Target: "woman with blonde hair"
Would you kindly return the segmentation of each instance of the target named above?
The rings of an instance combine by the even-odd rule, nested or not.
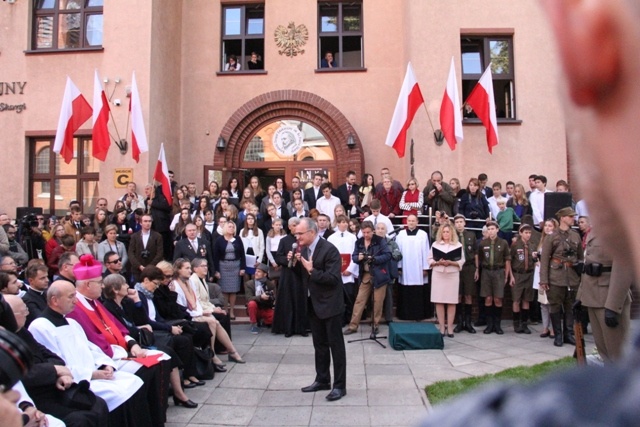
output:
[[[403,224],[406,224],[406,218],[409,215],[419,215],[422,211],[424,203],[424,195],[419,189],[418,181],[414,178],[410,178],[407,182],[407,189],[402,194],[399,205],[400,209],[402,209],[402,215],[406,217],[403,219]]]
[[[196,291],[190,280],[192,273],[191,261],[183,258],[178,258],[173,265],[173,290],[177,295],[177,303],[185,308],[194,322],[206,323],[211,333],[211,349],[215,347],[215,338],[225,347],[229,353],[228,359],[232,362],[239,363],[245,363],[234,346],[229,336],[218,320],[213,316],[211,312],[204,312],[202,305],[196,295]],[[219,372],[224,372],[224,363],[215,355],[212,360],[216,368]]]
[[[538,302],[540,306],[543,329],[543,331],[540,335],[541,339],[547,337],[554,339],[555,335],[552,326],[551,328],[550,306],[547,293],[539,286],[540,282],[540,264],[539,260],[543,243],[547,237],[553,233],[557,229],[559,225],[558,221],[554,218],[549,218],[543,222],[542,236],[538,245],[537,252],[533,254],[537,262],[534,271],[533,288],[538,291]]]
[[[460,271],[465,261],[462,246],[458,240],[458,236],[450,222],[446,222],[439,227],[437,235],[428,256],[428,262],[432,270],[431,302],[435,303],[439,328],[442,336],[454,337],[453,330],[453,324],[455,317],[456,306],[458,302]],[[446,311],[446,327],[445,324],[445,309]]]

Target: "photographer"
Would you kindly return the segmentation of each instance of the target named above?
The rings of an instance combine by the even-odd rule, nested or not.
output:
[[[454,214],[453,207],[456,200],[455,194],[450,185],[443,181],[443,177],[442,173],[438,171],[434,171],[431,176],[430,180],[427,184],[424,190],[424,206],[428,211],[428,207],[431,207],[433,211],[444,211],[448,216],[452,216]]]
[[[374,313],[373,318],[375,335],[378,330],[378,325],[382,315],[382,309],[385,297],[387,284],[391,281],[388,264],[391,259],[391,252],[387,244],[386,239],[374,234],[374,224],[370,221],[364,221],[361,227],[362,237],[357,240],[352,257],[352,261],[360,265],[359,272],[360,284],[350,324],[343,331],[344,336],[356,333],[365,306],[369,300],[373,288],[374,296]]]
[[[132,212],[139,208],[144,209],[146,208],[145,203],[145,198],[141,195],[137,193],[137,185],[133,182],[129,182],[127,185],[127,192],[122,196],[120,200],[124,202],[128,212]]]
[[[43,221],[39,221],[37,215],[33,214],[29,214],[20,219],[18,226],[16,243],[19,242],[26,253],[28,259],[44,259],[44,251],[46,243],[42,233]]]
[[[270,326],[273,320],[275,299],[275,285],[273,281],[267,279],[268,268],[265,264],[261,263],[256,267],[255,279],[245,282],[245,296],[247,303],[247,310],[251,325],[251,334],[259,334],[258,321],[262,320],[265,325]]]
[[[151,215],[147,214],[142,216],[141,225],[141,230],[132,235],[128,251],[128,256],[132,272],[135,282],[140,282],[140,275],[142,271],[148,265],[155,265],[163,259],[163,241],[162,236],[158,232],[151,230],[153,219]]]
[[[10,224],[6,224],[2,226],[6,233],[9,241],[9,250],[8,255],[10,255],[19,266],[24,267],[28,261],[29,257],[18,241],[16,239],[16,228]]]

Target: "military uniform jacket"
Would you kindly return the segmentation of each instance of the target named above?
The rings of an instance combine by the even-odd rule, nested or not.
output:
[[[606,308],[621,314],[624,305],[630,297],[630,290],[633,280],[633,269],[629,266],[615,260],[601,238],[592,230],[587,239],[585,253],[585,266],[594,263],[598,263],[605,267],[611,267],[611,272],[604,272],[598,277],[591,276],[584,273],[581,278],[581,284],[577,296],[584,306],[594,308]]]
[[[492,241],[488,238],[481,241],[478,254],[479,256],[479,261],[483,268],[488,269],[504,268],[507,262],[511,261],[511,256],[508,244],[505,240],[498,237],[495,238],[494,245],[494,254],[493,265],[490,264],[491,245]]]
[[[475,233],[467,230],[464,230],[462,234],[458,233],[459,240],[463,247],[464,253],[465,265],[469,264],[474,265],[475,263],[475,257],[477,253],[477,241]]]
[[[570,229],[565,231],[558,229],[545,239],[541,249],[540,270],[540,284],[547,284],[564,287],[578,287],[580,283],[580,278],[571,265],[583,260],[583,252],[581,240],[579,234],[575,231]]]
[[[510,250],[511,254],[511,267],[513,272],[517,273],[532,272],[535,266],[535,262],[532,253],[536,250],[533,244],[529,240],[526,244],[520,237],[515,243],[513,243]],[[527,249],[527,268],[525,268],[525,246]]]

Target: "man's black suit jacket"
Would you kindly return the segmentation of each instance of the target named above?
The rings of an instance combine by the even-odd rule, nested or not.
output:
[[[354,194],[358,197],[359,186],[355,184],[352,185],[351,192],[348,191],[347,185],[346,183],[341,185],[337,188],[337,196],[340,199],[341,203],[345,208],[346,211],[349,206],[348,200],[350,194]]]
[[[311,187],[305,190],[304,191],[304,199],[307,203],[309,208],[309,210],[317,208],[316,207],[316,200],[317,200],[314,188],[312,187]],[[322,193],[319,189],[318,192],[318,197],[322,197]]]
[[[342,314],[344,310],[344,304],[341,274],[341,268],[342,262],[340,254],[334,245],[323,239],[319,239],[312,256],[313,269],[310,275],[300,262],[295,265],[301,277],[303,284],[309,291],[313,308],[318,318],[325,319]],[[308,259],[308,248],[302,248],[302,256]]]
[[[197,257],[206,259],[208,263],[208,277],[212,277],[215,273],[213,262],[211,242],[207,239],[201,237],[197,239],[197,246],[198,244],[197,252],[192,249],[191,242],[186,237],[177,242],[174,248],[173,262],[179,258],[184,258],[190,261]]]

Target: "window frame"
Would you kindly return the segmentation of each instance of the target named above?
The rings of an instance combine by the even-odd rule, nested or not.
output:
[[[461,82],[463,101],[468,97],[468,93],[465,94],[465,82],[473,82],[473,88],[479,80],[491,61],[490,47],[490,43],[496,41],[507,41],[509,46],[508,51],[509,69],[508,73],[492,74],[492,80],[494,87],[494,95],[498,83],[510,82],[511,86],[511,108],[512,112],[509,117],[497,117],[498,123],[505,124],[519,124],[521,121],[518,116],[515,76],[514,51],[514,37],[513,32],[497,32],[463,32],[460,36],[460,40]],[[464,53],[464,47],[465,39],[473,40],[480,42],[481,68],[480,73],[465,73],[462,57]],[[463,123],[468,124],[473,124],[480,123],[480,119],[465,117],[463,115]],[[496,99],[496,105],[504,105]]]
[[[103,44],[97,45],[91,45],[87,44],[87,38],[88,20],[91,16],[100,15],[103,17],[103,38],[102,43],[104,43],[104,6],[89,6],[89,0],[83,0],[83,6],[79,9],[75,9],[74,12],[68,12],[65,10],[60,10],[60,0],[53,0],[54,4],[52,8],[48,9],[37,9],[37,0],[34,0],[31,5],[32,9],[31,18],[32,24],[30,48],[27,52],[32,53],[54,52],[58,53],[63,52],[92,51],[99,50],[103,50]],[[59,40],[60,20],[61,17],[70,13],[80,13],[80,46],[74,47],[62,48],[58,47]],[[51,28],[52,32],[51,39],[51,47],[37,47],[38,35],[38,19],[42,17],[52,17],[52,23]]]
[[[318,55],[316,72],[364,71],[366,71],[365,62],[364,33],[364,0],[347,1],[339,0],[322,1],[318,0],[317,19]],[[344,50],[344,37],[360,36],[360,67],[347,67],[343,66],[344,62],[343,54]],[[332,37],[338,39],[338,49],[333,54],[339,65],[335,68],[322,68],[321,64],[324,57],[324,51],[327,50],[322,48],[322,39]],[[343,7],[345,5],[351,6],[357,3],[360,5],[360,29],[357,31],[343,29],[344,22]],[[321,9],[326,6],[332,6],[334,5],[338,7],[336,31],[322,31],[322,13]]]
[[[78,136],[74,137],[74,149],[76,164],[75,173],[56,173],[56,160],[60,162],[65,162],[59,154],[53,152],[52,148],[55,140],[55,136],[47,136],[43,137],[28,137],[29,161],[28,186],[28,198],[29,206],[35,206],[35,199],[36,195],[34,190],[37,183],[49,183],[49,206],[43,208],[44,213],[49,214],[60,214],[60,208],[57,213],[55,207],[56,195],[59,195],[60,180],[76,180],[76,189],[74,199],[79,201],[84,205],[84,184],[91,182],[99,183],[100,177],[99,172],[85,172],[85,160],[91,157],[90,150],[88,143],[93,142],[91,136]],[[49,173],[37,172],[38,160],[38,154],[43,150],[49,150],[48,169]],[[49,148],[44,147],[36,152],[36,143],[49,142]],[[95,206],[92,204],[84,207],[85,213],[93,213]],[[87,157],[83,154],[89,153]],[[50,190],[54,189],[53,194]],[[84,153],[79,156],[78,153]]]
[[[265,53],[266,35],[266,7],[264,2],[246,3],[225,3],[221,4],[220,40],[221,43],[219,71],[215,74],[220,75],[255,74],[266,74],[266,66],[264,57]],[[229,41],[240,41],[240,53],[236,54],[238,61],[242,66],[241,70],[232,72],[223,70],[227,61],[227,54],[225,48],[225,42]],[[263,69],[259,70],[252,70],[248,69],[247,64],[251,52],[246,50],[247,40],[262,40],[262,45],[261,52],[258,52],[262,60]],[[247,31],[248,24],[247,19],[247,9],[256,8],[262,8],[262,34],[248,34]],[[240,34],[226,35],[226,9],[240,9]]]

